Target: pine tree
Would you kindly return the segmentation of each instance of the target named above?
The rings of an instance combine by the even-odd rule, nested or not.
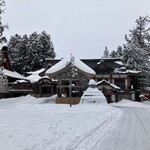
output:
[[[130,30],[130,32],[129,36],[125,35],[126,44],[124,44],[123,51],[123,58],[122,60],[123,62],[126,66],[127,67],[134,70],[138,70],[143,72],[144,76],[142,75],[145,78],[139,77],[141,78],[140,81],[143,87],[146,86],[148,85],[146,84],[150,84],[149,79],[149,67],[150,61],[149,63],[150,49],[150,29],[149,27],[150,19],[147,15],[146,17],[140,17],[135,21],[136,25],[136,27],[132,30]]]
[[[2,15],[4,12],[3,6],[4,8],[5,6],[5,1],[4,0],[0,0],[0,43],[3,44],[1,43],[6,43],[7,42],[6,37],[3,36],[3,34],[4,30],[8,28],[8,25],[3,25],[2,22]],[[2,55],[0,51],[0,65],[2,62]]]
[[[118,46],[116,53],[116,57],[119,58],[121,58],[123,54],[122,46]]]
[[[8,28],[8,25],[3,25],[2,22],[2,15],[4,12],[3,6],[4,8],[5,6],[5,1],[4,0],[0,0],[0,43],[6,43],[7,41],[6,37],[4,36],[3,35],[4,30]]]
[[[2,59],[2,53],[0,49],[0,64],[2,64],[3,60],[2,61],[3,57]]]
[[[22,59],[21,60],[22,56],[20,52],[21,44],[21,35],[20,37],[17,33],[15,36],[11,36],[10,41],[8,45],[8,50],[12,49],[11,50],[13,51],[8,51],[10,56],[11,53],[11,55],[10,60],[13,67],[14,67],[16,71],[19,71],[22,67],[21,63],[22,63],[23,60]],[[17,67],[15,67],[16,65],[17,63]]]
[[[70,60],[71,61],[67,62],[66,67],[66,74],[67,78],[72,79],[77,77],[78,76],[77,69],[74,64],[74,59],[76,59],[72,56],[71,55]]]
[[[103,55],[103,58],[108,58],[109,56],[109,51],[106,45]]]
[[[56,54],[55,55],[54,49],[50,36],[44,30],[41,34],[37,34],[36,32],[33,33],[28,37],[26,34],[22,36],[16,34],[16,35],[11,37],[9,43],[8,42],[9,55],[12,63],[15,70],[20,73],[25,75],[27,73],[25,72],[34,71],[42,68],[44,63],[45,63],[46,58],[49,57],[54,58]]]
[[[49,58],[54,58],[56,55],[54,51],[54,47],[52,42],[51,39],[50,35],[48,35],[44,30],[41,34],[37,34],[35,31],[32,35],[31,33],[29,44],[30,42],[29,46],[30,44],[30,49],[31,55],[30,53],[31,58],[30,56],[31,68],[32,70],[36,70],[42,67],[43,67],[44,63],[46,60],[46,58],[51,57]]]
[[[138,17],[140,18],[136,20],[136,27],[132,30],[130,30],[129,38],[126,34],[125,38],[127,43],[125,44],[124,44],[123,61],[130,69],[134,69],[144,71],[146,68],[147,70],[147,65],[149,58],[149,34],[150,28],[146,28],[147,24],[148,22],[149,24],[149,17],[145,16],[147,17]]]
[[[117,56],[116,52],[115,51],[114,49],[110,54],[109,57],[112,58],[116,58]]]

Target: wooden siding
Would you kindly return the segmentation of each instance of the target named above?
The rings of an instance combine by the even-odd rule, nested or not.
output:
[[[56,103],[65,104],[70,104],[70,103],[74,105],[77,104],[79,104],[80,100],[80,97],[70,97],[72,98],[68,97],[57,97],[56,99]]]

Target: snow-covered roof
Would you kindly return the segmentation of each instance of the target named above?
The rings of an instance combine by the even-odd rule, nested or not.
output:
[[[120,61],[116,61],[114,62],[120,65],[122,65],[124,64]]]
[[[102,83],[105,82],[106,83],[115,89],[119,89],[117,90],[122,89],[116,85],[112,84],[104,79],[102,80],[98,82],[97,81],[97,85]]]
[[[71,62],[71,58],[72,56],[68,58],[65,58],[60,61],[56,64],[46,71],[47,76],[49,74],[53,74],[64,69],[65,68],[67,64]],[[85,73],[93,75],[97,74],[95,72],[95,71],[78,59],[76,58],[75,57],[73,63],[76,68],[84,72]]]
[[[17,80],[13,83],[17,84],[18,83],[26,83],[30,81],[25,80]]]
[[[101,64],[101,62],[104,62],[103,58],[102,60],[101,60],[96,64]]]
[[[150,87],[145,87],[145,90],[150,91]]]
[[[141,71],[129,70],[129,69],[125,71],[128,73],[132,73],[136,74],[141,72]]]
[[[4,75],[10,77],[18,79],[25,79],[25,77],[14,71],[6,70],[8,69],[3,69],[3,71]]]
[[[25,78],[28,80],[32,83],[38,82],[39,80],[47,78],[48,79],[50,79],[46,76],[42,76],[42,77],[37,74],[31,74],[33,75],[29,75],[29,76]]]
[[[133,74],[137,74],[141,72],[141,71],[132,70],[128,69],[126,71],[126,69],[122,67],[123,68],[117,68],[113,71],[116,73],[121,73],[126,74],[130,73]]]
[[[45,68],[43,68],[41,69],[36,71],[32,71],[26,73],[28,74],[39,74],[43,72],[44,70],[45,72]]]

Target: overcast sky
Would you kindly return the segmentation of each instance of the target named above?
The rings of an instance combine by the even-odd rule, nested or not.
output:
[[[135,25],[135,20],[140,16],[150,15],[150,0],[5,0],[6,6],[5,14],[3,14],[3,23],[8,23],[9,29],[4,33],[8,40],[10,36],[17,34],[22,35],[26,34],[31,35],[35,30],[38,34],[45,30],[50,35],[58,58],[66,57],[72,53],[75,57],[82,58],[100,58],[103,54],[106,45],[109,51],[116,50],[117,47],[125,42],[124,35],[129,33],[129,29],[132,29]]]

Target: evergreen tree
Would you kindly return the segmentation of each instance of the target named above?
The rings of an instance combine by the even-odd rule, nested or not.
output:
[[[106,45],[103,55],[103,58],[108,58],[109,56],[109,51]]]
[[[122,58],[123,54],[123,51],[122,46],[118,46],[117,50],[116,51],[114,50],[110,53],[109,57],[112,58]]]
[[[22,66],[21,65],[22,60],[21,59],[23,57],[20,57],[20,49],[21,45],[20,47],[21,39],[21,35],[20,37],[17,33],[15,36],[10,38],[10,41],[8,45],[8,51],[10,49],[14,50],[10,52],[11,55],[10,60],[12,64],[13,68],[16,63],[17,65],[17,70],[20,70]],[[21,60],[21,62],[19,61]]]
[[[116,53],[116,57],[119,58],[121,58],[123,54],[122,46],[118,46]]]
[[[114,49],[110,54],[109,57],[112,58],[116,58],[117,56],[116,52],[115,51]]]
[[[141,78],[140,81],[143,87],[146,86],[148,85],[146,84],[150,84],[149,79],[149,65],[150,47],[150,30],[149,26],[150,20],[148,16],[144,17],[140,17],[135,21],[136,23],[136,27],[132,30],[130,30],[130,32],[129,36],[125,35],[126,44],[124,44],[123,51],[123,58],[122,60],[125,65],[129,68],[134,70],[138,70],[143,72],[144,76],[142,75],[145,79],[145,81],[140,77]],[[146,74],[146,78],[145,76]]]
[[[0,50],[0,65],[2,62],[2,54]]]
[[[3,36],[3,34],[4,30],[8,28],[8,25],[3,25],[2,22],[2,15],[4,12],[3,6],[4,8],[5,6],[5,1],[4,0],[0,0],[0,43],[3,44],[1,43],[6,43],[7,42],[6,37]],[[3,60],[2,59],[2,54],[0,51],[0,64],[1,64]]]
[[[75,59],[71,54],[70,60],[71,61],[67,62],[66,67],[66,74],[67,78],[71,79],[70,80],[78,76],[77,68],[76,68],[74,64],[74,59]]]
[[[149,59],[149,40],[149,35],[150,27],[146,28],[148,23],[149,23],[149,17],[145,16],[147,17],[138,17],[140,18],[136,20],[136,27],[132,30],[130,30],[129,38],[126,34],[125,38],[127,43],[124,46],[123,57],[123,61],[130,69],[134,69],[144,71],[148,69],[147,66],[148,68],[147,64]]]
[[[28,37],[26,34],[22,36],[16,34],[16,35],[11,37],[9,42],[8,45],[9,53],[11,61],[15,70],[18,72],[22,74],[26,74],[26,72],[38,70],[38,69],[42,68],[45,61],[47,57],[49,57],[54,58],[56,54],[55,55],[54,49],[50,36],[44,30],[41,34],[37,34],[36,32],[33,33]]]
[[[8,28],[8,25],[3,25],[2,22],[2,15],[4,12],[3,6],[4,8],[5,6],[5,1],[4,0],[0,0],[0,43],[6,43],[7,41],[5,36],[3,36],[3,34],[4,30]]]

